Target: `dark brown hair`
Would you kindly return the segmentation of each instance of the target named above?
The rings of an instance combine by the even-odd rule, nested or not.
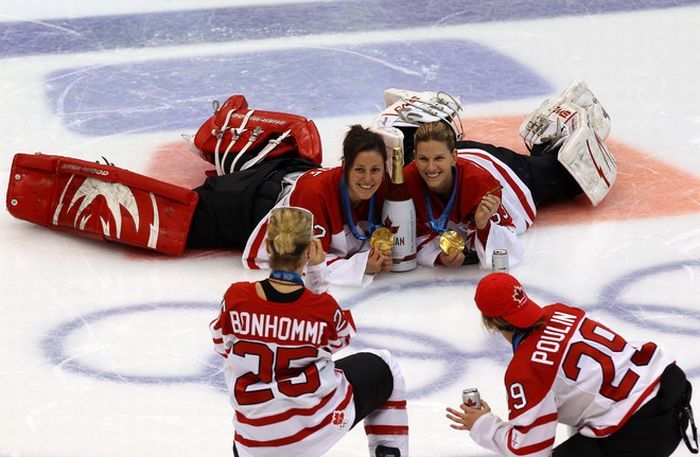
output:
[[[377,152],[381,156],[383,165],[387,160],[387,154],[383,138],[378,134],[358,124],[352,125],[344,138],[343,145],[343,164],[344,174],[347,180],[348,174],[353,165],[358,154],[362,152],[371,151]]]

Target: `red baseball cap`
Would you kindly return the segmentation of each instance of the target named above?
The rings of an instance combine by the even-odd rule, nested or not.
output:
[[[485,317],[500,317],[516,327],[525,328],[532,326],[543,317],[543,309],[528,297],[519,281],[507,273],[498,272],[490,274],[481,279],[477,285],[475,296],[476,305]]]

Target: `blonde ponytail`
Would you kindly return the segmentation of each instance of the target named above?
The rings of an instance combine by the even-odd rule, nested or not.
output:
[[[267,232],[267,241],[270,253],[270,265],[273,269],[294,270],[306,260],[302,255],[309,244],[312,234],[312,216],[310,212],[302,208],[290,207],[281,207],[273,210],[270,217]]]

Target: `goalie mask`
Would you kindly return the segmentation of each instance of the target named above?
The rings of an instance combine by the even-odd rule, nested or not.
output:
[[[459,99],[445,92],[433,92],[429,91],[421,92],[390,88],[384,91],[384,96],[386,108],[375,120],[371,127],[378,130],[400,131],[403,137],[402,142],[406,164],[413,159],[413,136],[416,130],[421,124],[439,121],[446,122],[454,133],[457,141],[461,140],[464,134],[460,117],[462,109]]]

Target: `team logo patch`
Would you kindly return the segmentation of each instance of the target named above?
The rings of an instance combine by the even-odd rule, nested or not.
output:
[[[345,417],[345,415],[344,411],[340,410],[334,410],[332,416],[332,424],[339,430],[346,428],[348,421]]]
[[[521,286],[516,285],[513,289],[513,299],[519,306],[523,306],[527,298],[526,294]]]

